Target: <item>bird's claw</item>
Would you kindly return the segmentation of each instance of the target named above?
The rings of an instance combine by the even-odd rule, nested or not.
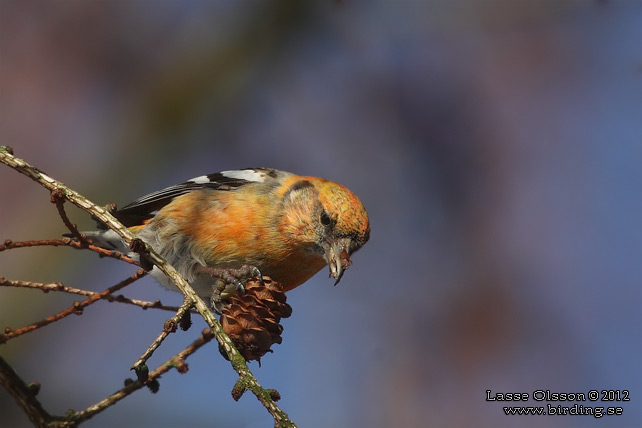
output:
[[[223,304],[222,294],[226,287],[225,281],[221,280],[217,280],[216,284],[210,297],[210,307],[214,309],[219,316],[222,312]]]
[[[248,267],[249,268],[251,272],[251,276],[249,277],[254,277],[258,279],[260,285],[263,286],[265,285],[264,282],[262,274],[258,268],[255,266],[245,265],[243,265]]]
[[[210,305],[219,313],[225,299],[232,295],[241,294],[245,294],[245,287],[241,281],[256,277],[261,285],[264,285],[261,272],[256,266],[248,265],[243,265],[238,268],[224,268],[204,266],[198,266],[198,272],[218,278],[210,299]]]

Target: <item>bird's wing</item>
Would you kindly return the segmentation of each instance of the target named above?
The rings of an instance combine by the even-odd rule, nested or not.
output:
[[[144,224],[146,220],[150,219],[161,209],[178,196],[200,189],[211,189],[221,191],[231,191],[252,182],[262,182],[275,179],[281,171],[265,168],[248,168],[239,170],[224,171],[196,177],[179,184],[154,192],[137,199],[124,207],[112,213],[121,222],[128,227]]]

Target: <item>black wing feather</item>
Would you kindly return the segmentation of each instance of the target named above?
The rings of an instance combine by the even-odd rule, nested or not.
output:
[[[147,220],[153,217],[155,212],[161,209],[168,204],[175,198],[179,196],[195,190],[204,189],[211,189],[223,191],[229,191],[251,182],[243,179],[228,177],[219,173],[212,173],[154,192],[139,198],[126,206],[112,213],[120,222],[129,227],[143,224]]]

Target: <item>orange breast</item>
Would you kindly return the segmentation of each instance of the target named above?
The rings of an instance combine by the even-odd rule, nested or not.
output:
[[[207,192],[194,192],[180,197],[181,201],[175,207],[193,207],[190,211],[183,210],[172,214],[172,218],[180,218],[179,225],[180,232],[189,237],[194,244],[194,250],[209,266],[234,267],[244,264],[255,266],[265,275],[269,276],[283,285],[287,291],[301,284],[319,271],[326,264],[323,258],[303,248],[298,248],[281,236],[275,222],[275,213],[269,211],[273,208],[267,200],[267,196],[229,192],[217,194],[215,199],[207,196]],[[196,197],[200,200],[189,200]]]

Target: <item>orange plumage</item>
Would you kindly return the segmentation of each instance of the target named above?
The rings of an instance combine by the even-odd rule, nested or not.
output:
[[[200,177],[146,196],[116,212],[115,216],[163,256],[186,277],[200,295],[209,297],[215,279],[199,271],[198,266],[233,269],[248,265],[258,268],[263,275],[270,276],[289,291],[306,281],[326,265],[330,265],[331,276],[338,282],[350,262],[349,255],[365,244],[369,237],[370,228],[367,214],[360,200],[344,186],[320,178],[299,176],[282,171],[256,168],[236,171],[227,171]],[[106,230],[90,237],[114,249],[119,245]],[[164,286],[174,287],[159,271],[155,276]]]

